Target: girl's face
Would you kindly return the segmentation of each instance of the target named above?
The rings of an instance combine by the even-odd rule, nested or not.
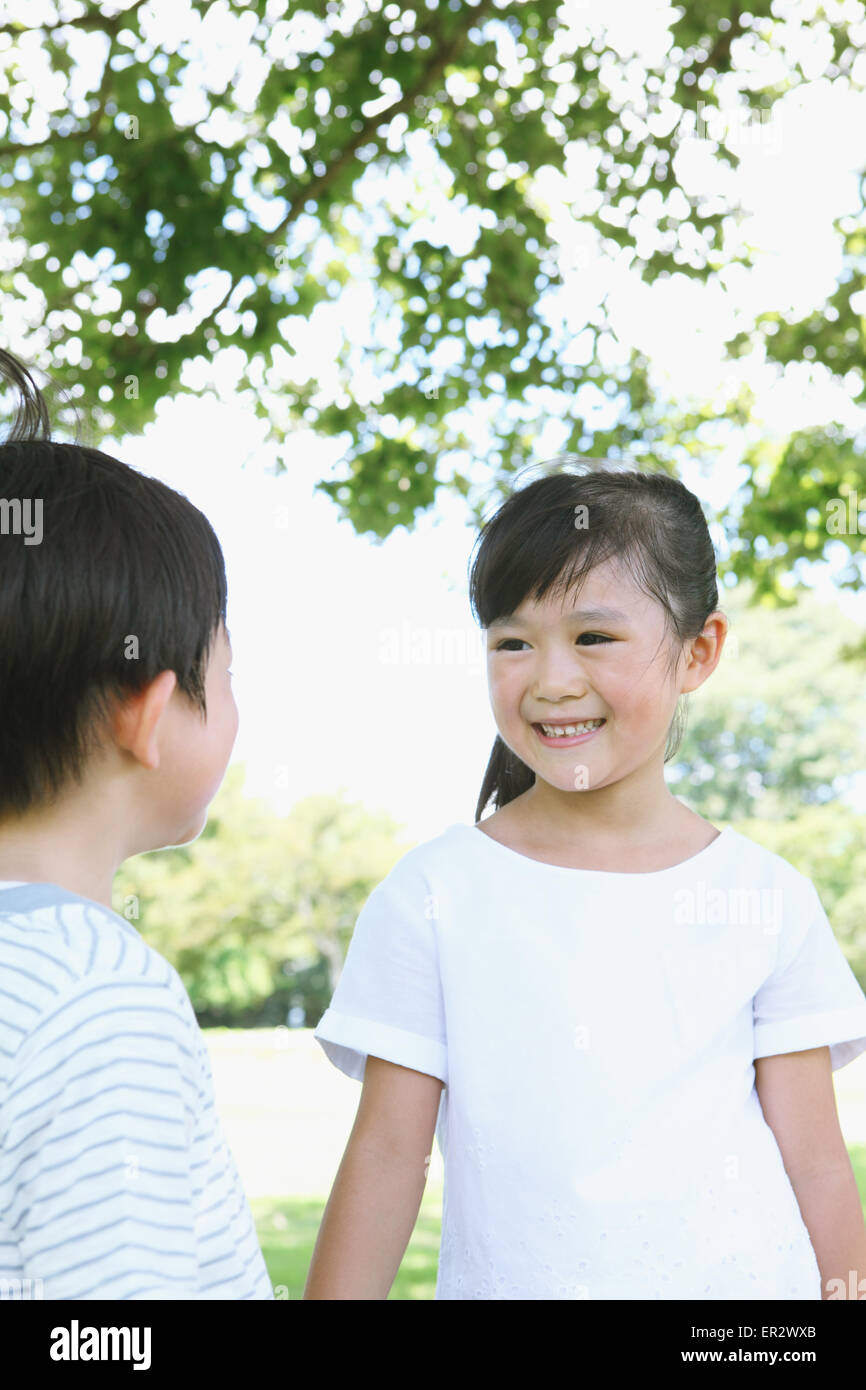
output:
[[[703,635],[686,643],[675,669],[670,669],[670,642],[663,607],[637,587],[625,568],[613,559],[591,569],[577,594],[564,599],[548,595],[543,603],[524,601],[510,619],[500,619],[487,630],[488,681],[495,720],[503,741],[541,780],[562,791],[598,788],[618,781],[657,759],[662,767],[667,736],[679,694],[697,687],[707,678],[720,656],[726,623],[723,615],[713,615],[720,629],[708,621]],[[543,736],[542,724],[604,720],[590,736],[560,741]]]

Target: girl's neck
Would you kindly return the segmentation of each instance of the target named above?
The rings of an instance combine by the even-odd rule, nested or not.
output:
[[[566,797],[554,789],[536,784],[495,814],[503,828],[509,826],[528,840],[566,851],[576,845],[605,852],[615,846],[622,852],[630,847],[643,848],[696,834],[707,822],[686,807],[665,786],[662,792],[644,800],[619,797],[600,800],[598,793],[570,794]]]

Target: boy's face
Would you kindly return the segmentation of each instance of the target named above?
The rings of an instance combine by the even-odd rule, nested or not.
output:
[[[198,837],[206,824],[208,807],[222,782],[237,734],[239,717],[232,690],[230,669],[232,654],[228,636],[222,624],[210,654],[205,683],[207,719],[175,688],[161,722],[160,749],[159,843],[152,849],[186,844]]]

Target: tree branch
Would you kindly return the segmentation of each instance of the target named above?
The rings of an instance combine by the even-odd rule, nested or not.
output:
[[[696,64],[691,71],[698,76],[708,69],[719,70],[719,65],[723,63],[729,67],[731,46],[734,39],[744,35],[746,31],[742,25],[740,8],[736,5],[732,12],[730,26],[727,31],[721,32],[707,57]]]
[[[99,32],[116,33],[128,16],[136,12],[148,0],[135,0],[132,5],[115,15],[108,17],[99,12],[86,14],[77,18],[63,20],[53,24],[29,25],[23,22],[13,23],[0,26],[0,34],[9,34],[13,37],[32,32],[51,33],[70,27]]]
[[[368,118],[360,131],[354,134],[324,173],[307,184],[287,215],[269,234],[273,237],[298,217],[306,202],[319,196],[344,168],[361,145],[372,141],[380,145],[383,137],[375,133],[385,117],[389,121],[397,114],[411,107],[417,98],[427,90],[456,56],[465,39],[465,30],[473,25],[488,11],[493,8],[493,0],[480,0],[479,4],[467,14],[468,23],[455,29],[447,45],[434,52],[429,63],[412,88],[384,112]]]
[[[376,132],[386,116],[389,121],[397,114],[411,107],[417,98],[431,87],[448,65],[457,55],[466,37],[466,31],[480,21],[494,6],[494,0],[479,0],[478,4],[466,12],[464,24],[456,26],[447,43],[432,51],[430,60],[413,86],[385,112],[367,118],[360,131],[354,133],[322,174],[306,184],[281,222],[276,225],[268,235],[270,241],[297,219],[306,202],[319,196],[340,174],[363,144],[374,143],[381,148],[384,137]],[[232,294],[237,285],[233,282],[221,300],[197,327],[197,333],[211,325]],[[423,32],[429,33],[434,27],[438,15],[434,17]]]
[[[96,91],[97,107],[87,127],[62,135],[52,133],[41,141],[26,143],[11,142],[0,146],[0,159],[11,153],[25,153],[62,141],[87,139],[96,134],[103,117],[110,88],[111,69],[110,64],[115,45],[116,34],[112,31],[109,35],[109,46],[99,85]],[[137,0],[138,5],[146,0]]]

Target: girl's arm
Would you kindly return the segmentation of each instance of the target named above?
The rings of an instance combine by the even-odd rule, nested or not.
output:
[[[774,1133],[816,1255],[822,1281],[822,1298],[862,1298],[866,1292],[866,1227],[859,1193],[838,1119],[828,1046],[755,1059],[756,1088],[768,1124]]]
[[[355,1122],[322,1219],[303,1295],[305,1300],[386,1300],[414,1228],[424,1190],[443,1083],[439,1078],[368,1055],[361,1098]]]

